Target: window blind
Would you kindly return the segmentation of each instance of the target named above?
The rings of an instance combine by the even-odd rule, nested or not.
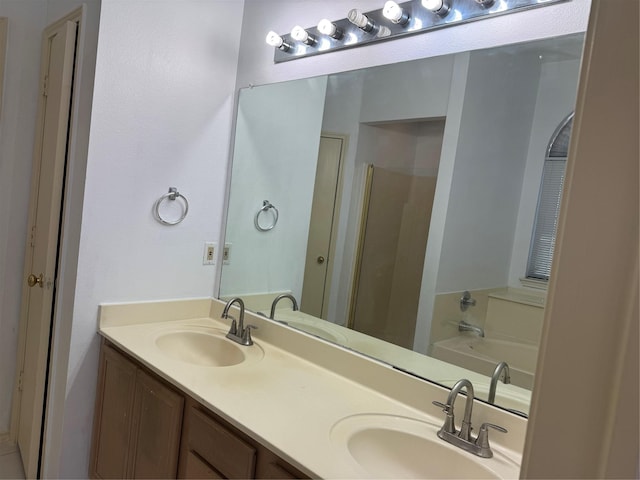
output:
[[[556,239],[557,224],[565,173],[566,158],[551,158],[547,157],[543,169],[542,183],[538,203],[526,277],[548,280],[550,273]]]
[[[573,112],[563,120],[554,133],[547,149],[547,155],[544,162],[542,178],[537,207],[530,251],[528,260],[526,277],[531,278],[545,280],[549,279],[555,246],[558,217],[560,206],[565,175],[566,165],[573,118]]]

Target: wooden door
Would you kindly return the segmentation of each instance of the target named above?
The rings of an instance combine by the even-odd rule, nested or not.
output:
[[[331,247],[337,221],[337,209],[341,161],[345,142],[344,138],[322,135],[320,143],[313,198],[306,257],[304,277],[300,309],[304,312],[319,318],[326,318],[326,311],[329,295],[333,262],[332,256],[333,252]]]
[[[40,450],[49,342],[52,322],[58,247],[59,243],[63,186],[65,174],[77,30],[76,23],[67,21],[45,31],[43,40],[41,72],[41,94],[36,135],[31,193],[30,216],[30,233],[25,259],[25,286],[23,293],[21,317],[20,350],[23,354],[18,366],[18,390],[20,406],[17,440],[27,478],[37,477]]]

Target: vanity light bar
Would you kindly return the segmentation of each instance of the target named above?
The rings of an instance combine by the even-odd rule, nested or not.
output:
[[[369,44],[379,41],[394,39],[469,22],[563,2],[571,0],[412,0],[403,3],[387,2],[382,9],[366,12],[352,9],[347,17],[333,22],[327,19],[321,20],[318,26],[306,28],[296,26],[291,33],[280,36],[274,32],[270,32],[267,43],[274,47],[274,64],[296,59]]]

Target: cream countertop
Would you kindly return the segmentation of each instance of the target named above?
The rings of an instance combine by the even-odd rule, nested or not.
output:
[[[346,455],[340,455],[343,447],[331,441],[331,428],[343,418],[359,414],[382,414],[407,417],[441,426],[444,413],[431,404],[432,400],[445,401],[448,391],[441,387],[406,375],[384,364],[247,312],[244,323],[259,326],[253,335],[256,345],[251,349],[262,349],[265,355],[231,367],[200,367],[174,360],[160,351],[154,340],[163,331],[177,327],[194,326],[228,330],[228,323],[219,320],[224,303],[214,299],[196,299],[173,301],[102,305],[100,311],[100,334],[115,344],[172,384],[275,452],[310,476],[326,478],[369,478],[369,474]],[[482,422],[494,423],[509,429],[509,434],[495,434],[490,437],[494,448],[519,465],[524,441],[527,420],[476,401],[472,420],[477,429]],[[481,461],[500,469],[504,467],[498,458]],[[461,397],[456,404],[459,419],[464,406]],[[517,477],[517,468],[503,470]]]
[[[336,325],[332,323],[286,307],[276,310],[275,319],[286,322],[290,326],[339,344],[360,353],[401,368],[407,371],[450,388],[461,378],[468,378],[473,384],[475,389],[476,397],[487,401],[491,377],[440,360],[431,356],[427,356],[359,332]],[[496,403],[501,406],[514,409],[528,414],[531,397],[531,391],[512,384],[505,384],[500,382],[497,392]],[[461,336],[459,341],[464,342],[466,336]]]

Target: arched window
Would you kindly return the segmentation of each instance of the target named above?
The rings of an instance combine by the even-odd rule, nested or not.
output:
[[[547,148],[542,177],[527,268],[526,277],[541,280],[548,280],[550,273],[556,239],[557,224],[565,175],[566,162],[574,115],[572,111],[560,124],[552,136]]]

